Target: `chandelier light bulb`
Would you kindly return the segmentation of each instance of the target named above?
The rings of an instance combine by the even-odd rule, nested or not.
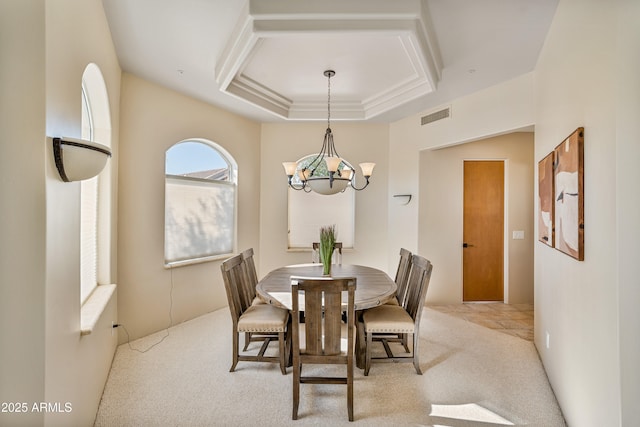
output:
[[[327,166],[328,171],[333,173],[337,172],[339,165],[342,161],[342,159],[338,157],[326,157],[325,159]]]
[[[285,170],[286,175],[289,176],[293,176],[296,172],[297,166],[297,162],[283,162],[282,164]]]
[[[366,177],[370,177],[372,174],[373,170],[375,166],[375,163],[360,163],[360,167],[364,176]]]
[[[348,167],[344,167],[341,172],[341,176],[346,179],[351,180],[353,176],[353,170]]]

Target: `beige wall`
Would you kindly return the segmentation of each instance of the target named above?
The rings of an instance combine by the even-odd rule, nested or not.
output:
[[[0,2],[0,127],[2,138],[0,142],[0,243],[0,402],[28,402],[44,400],[45,370],[45,290],[46,268],[45,236],[46,224],[45,193],[45,79],[45,11],[44,0],[27,2]],[[37,413],[18,414],[0,413],[0,425],[42,425],[44,415]]]
[[[428,149],[445,147],[529,128],[534,124],[533,95],[533,74],[529,73],[507,82],[459,99],[453,100],[449,105],[452,117],[422,126],[420,118],[428,112],[413,115],[390,125],[389,167],[389,194],[413,194],[414,198],[409,205],[401,206],[390,204],[388,230],[390,247],[404,247],[419,254],[424,248],[418,246],[418,233],[420,197],[420,160],[419,151]],[[391,251],[388,262],[390,266],[397,263],[397,254]],[[434,264],[433,278],[437,280],[439,266]]]
[[[261,276],[276,267],[289,264],[311,262],[311,252],[287,252],[287,179],[282,166],[282,161],[295,161],[305,155],[318,152],[321,147],[326,125],[321,122],[311,123],[266,123],[262,125],[261,142],[262,169],[260,183],[261,210],[260,221],[260,249],[259,272]],[[338,153],[354,165],[363,162],[376,162],[370,186],[356,194],[356,208],[354,249],[343,252],[343,262],[367,265],[387,270],[387,254],[389,250],[397,254],[400,248],[388,248],[388,238],[386,230],[388,204],[390,197],[388,190],[388,124],[339,123],[331,124]],[[356,165],[358,185],[362,185],[363,180],[360,169]],[[332,196],[326,196],[329,204]]]
[[[585,250],[584,261],[580,262],[542,244],[535,246],[535,341],[550,380],[569,425],[590,426],[613,425],[638,425],[640,421],[640,389],[638,332],[640,328],[638,280],[640,252],[638,248],[639,229],[637,219],[640,206],[637,187],[640,177],[638,170],[638,124],[640,92],[638,88],[640,38],[637,24],[640,20],[640,11],[637,2],[604,2],[591,1],[561,1],[536,68],[536,119],[535,156],[538,161],[579,126],[584,126]],[[546,345],[547,333],[550,337],[548,349]]]
[[[117,308],[115,295],[107,304],[105,311],[90,335],[79,336],[80,314],[79,251],[80,234],[79,217],[80,183],[62,183],[55,168],[49,140],[47,141],[46,156],[47,265],[46,296],[46,375],[45,402],[71,402],[73,411],[66,413],[50,413],[45,416],[45,425],[85,425],[93,423],[117,343],[116,334],[111,333],[111,322],[117,320]],[[89,63],[94,63],[99,67],[106,85],[111,117],[111,146],[114,154],[106,168],[105,179],[111,179],[113,202],[109,212],[112,223],[109,248],[114,252],[117,226],[116,210],[120,81],[121,73],[101,1],[95,0],[80,2],[72,0],[62,0],[54,2],[46,2],[46,50],[47,136],[81,137],[81,85],[83,72]],[[102,279],[115,283],[117,267],[113,253],[105,258],[111,261]],[[106,133],[104,129],[99,129],[102,136]]]
[[[110,301],[93,334],[80,336],[79,231],[79,183],[62,183],[53,164],[51,136],[81,137],[81,79],[86,66],[93,61],[98,65],[104,77],[110,101],[112,126],[115,137],[112,141],[115,155],[109,167],[114,168],[117,163],[120,70],[100,0],[60,1],[2,2],[1,18],[2,62],[2,124],[3,138],[1,159],[2,227],[0,246],[1,280],[0,401],[5,402],[25,402],[30,406],[27,414],[0,414],[0,425],[92,425],[117,343],[111,335],[111,321],[116,319],[115,300]],[[72,409],[69,413],[41,413],[31,411],[31,404],[40,402],[70,404]],[[112,187],[115,193],[117,176],[114,172]],[[110,266],[112,277],[116,270],[115,264]]]
[[[119,233],[118,245],[119,289],[118,302],[119,322],[126,326],[132,340],[163,329],[172,323],[177,324],[228,305],[220,271],[221,260],[167,269],[164,264],[164,192],[165,152],[173,145],[188,138],[203,138],[219,144],[233,156],[238,165],[238,251],[253,246],[258,253],[259,235],[260,124],[254,122],[195,100],[125,73],[122,78],[121,137],[120,150]],[[121,333],[121,342],[127,337]]]
[[[638,25],[640,7],[636,2],[621,0],[613,2],[561,0],[535,72],[452,102],[452,118],[420,127],[421,114],[390,124],[390,193],[407,192],[421,195],[418,186],[420,169],[415,159],[420,150],[482,139],[535,125],[534,165],[578,126],[585,126],[585,261],[579,262],[534,240],[535,342],[569,425],[635,425],[640,423],[640,367],[640,345],[637,336],[640,326],[638,277],[640,277],[637,215],[640,205],[636,188],[640,178],[637,162],[640,149],[637,141],[640,89],[637,77],[640,73]],[[418,236],[428,241],[429,236],[417,232],[421,203],[413,204],[406,206],[389,206],[390,247],[402,244],[412,250],[418,249]],[[434,263],[434,282],[438,281],[438,264]],[[550,347],[546,348],[546,332],[550,335]]]
[[[533,147],[533,134],[529,132],[518,132],[447,148],[422,151],[420,157],[419,251],[435,265],[427,297],[427,304],[445,304],[462,303],[462,281],[463,167],[464,160],[505,160],[505,198],[507,213],[505,219],[505,303],[533,303]],[[525,234],[525,240],[511,239],[513,230],[522,230]]]
[[[640,180],[640,169],[637,164],[640,157],[640,144],[637,139],[640,134],[640,79],[640,26],[640,2],[634,1],[619,2],[622,5],[618,11],[618,26],[616,35],[617,51],[615,76],[616,86],[616,191],[619,196],[616,200],[618,287],[620,343],[621,401],[621,425],[640,425],[640,381],[640,341],[638,337],[640,329],[640,317],[638,307],[640,300],[640,262],[640,227],[638,223],[638,212],[640,208],[640,192],[637,187]]]

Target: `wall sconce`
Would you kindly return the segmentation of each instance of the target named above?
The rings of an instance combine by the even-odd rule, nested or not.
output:
[[[396,194],[398,195],[393,195],[394,199],[398,205],[408,205],[412,198],[412,194]]]
[[[112,155],[109,148],[96,142],[80,139],[64,137],[62,138],[55,137],[53,140],[53,148],[55,163],[61,178],[64,182],[76,181],[89,179],[99,174],[103,169],[106,164],[108,158]]]

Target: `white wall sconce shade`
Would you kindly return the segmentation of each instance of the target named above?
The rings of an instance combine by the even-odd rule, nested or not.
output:
[[[393,195],[395,201],[397,205],[408,205],[412,198],[412,194],[395,194],[397,195]]]
[[[109,148],[101,144],[91,141],[81,139],[64,137],[60,138],[57,137],[53,139],[53,147],[55,163],[61,178],[64,182],[68,182],[84,180],[92,178],[99,174],[103,169],[109,157],[111,157],[111,152]]]

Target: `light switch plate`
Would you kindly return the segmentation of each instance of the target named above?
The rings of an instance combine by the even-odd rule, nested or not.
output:
[[[514,239],[520,240],[524,239],[524,231],[522,230],[516,230],[515,232],[514,230],[512,234],[513,238]]]

